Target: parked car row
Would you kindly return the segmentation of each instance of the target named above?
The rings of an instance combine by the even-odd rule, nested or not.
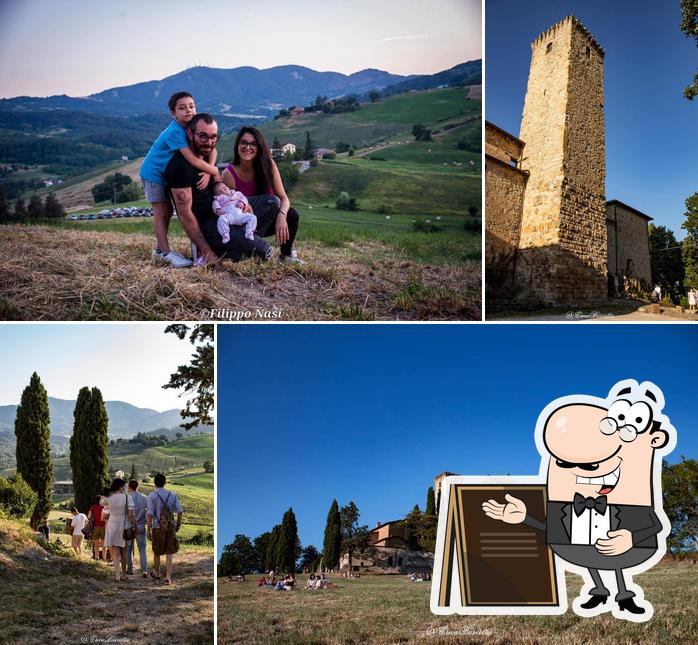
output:
[[[141,217],[152,217],[153,213],[152,208],[148,207],[141,208],[133,207],[125,207],[127,208],[105,209],[97,213],[89,214],[72,215],[67,218],[72,221],[83,220],[109,219],[114,218]]]

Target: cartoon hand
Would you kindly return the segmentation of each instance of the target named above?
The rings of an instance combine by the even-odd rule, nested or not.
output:
[[[499,503],[492,499],[482,503],[482,508],[485,514],[490,518],[512,524],[518,524],[523,522],[526,516],[526,504],[521,500],[516,498],[509,494],[505,494],[505,500],[509,503],[505,504]]]
[[[624,553],[631,549],[633,545],[631,532],[625,529],[620,529],[615,531],[608,531],[607,535],[610,539],[598,539],[594,545],[601,554],[613,556]]]

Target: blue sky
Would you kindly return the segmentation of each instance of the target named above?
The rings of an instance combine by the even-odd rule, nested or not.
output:
[[[612,323],[580,325],[352,325],[218,326],[218,551],[239,532],[254,538],[280,521],[289,505],[297,515],[301,542],[321,547],[326,516],[333,498],[343,505],[353,500],[361,510],[361,522],[370,525],[403,517],[416,503],[424,510],[427,489],[444,469],[463,475],[497,474],[536,475],[540,461],[532,438],[538,413],[553,399],[574,393],[605,397],[613,383],[628,378],[653,381],[663,390],[667,403],[665,410],[678,432],[678,444],[669,461],[678,461],[680,454],[698,458],[698,439],[695,400],[695,371],[698,360],[698,333],[689,325],[625,325]]]
[[[683,36],[678,27],[681,19],[679,0],[538,0],[534,3],[515,0],[486,0],[486,119],[518,136],[530,61],[530,42],[542,32],[569,14],[575,14],[594,35],[605,51],[605,98],[607,165],[607,199],[618,199],[655,218],[655,224],[667,226],[682,240],[686,197],[698,190],[696,151],[698,147],[698,100],[688,101],[682,95],[684,87],[691,82],[698,66],[698,50],[694,41]]]
[[[0,353],[4,367],[0,385],[0,405],[17,404],[34,371],[38,373],[49,395],[58,398],[74,400],[82,386],[99,387],[105,400],[119,400],[160,411],[183,407],[184,401],[175,390],[162,388],[179,364],[187,364],[192,353],[192,345],[187,341],[180,341],[174,334],[164,334],[164,324],[21,324],[3,323],[0,327]]]
[[[266,0],[262,2],[222,1],[196,4],[185,0],[118,0],[73,0],[67,3],[50,0],[0,1],[0,96],[67,94],[81,96],[114,87],[166,77],[194,65],[228,68],[247,66],[265,68],[293,63],[321,71],[335,71],[348,74],[367,68],[378,68],[396,74],[432,74],[468,60],[481,58],[481,0],[430,0],[428,14],[437,20],[427,20],[423,0],[353,0],[349,2]]]

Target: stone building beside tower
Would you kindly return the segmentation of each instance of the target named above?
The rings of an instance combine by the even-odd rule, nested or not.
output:
[[[616,276],[619,242],[625,252],[639,257],[628,265],[644,272],[633,276],[649,283],[649,247],[647,235],[647,216],[629,207],[622,212],[640,218],[637,224],[623,229],[633,231],[632,244],[621,240],[616,218],[612,226],[614,267],[609,267],[609,234],[611,226],[605,196],[604,51],[590,32],[574,16],[568,16],[536,38],[532,44],[531,64],[519,138],[490,123],[486,123],[486,250],[488,281],[495,280],[504,285],[532,291],[546,304],[582,304],[605,300],[626,274]]]

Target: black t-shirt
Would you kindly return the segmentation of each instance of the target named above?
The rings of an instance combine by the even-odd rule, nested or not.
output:
[[[200,224],[208,218],[215,218],[212,208],[213,195],[212,190],[213,184],[212,180],[202,192],[195,185],[200,178],[200,171],[188,163],[181,153],[177,150],[168,164],[165,170],[166,185],[168,190],[179,188],[192,188],[192,211]]]

